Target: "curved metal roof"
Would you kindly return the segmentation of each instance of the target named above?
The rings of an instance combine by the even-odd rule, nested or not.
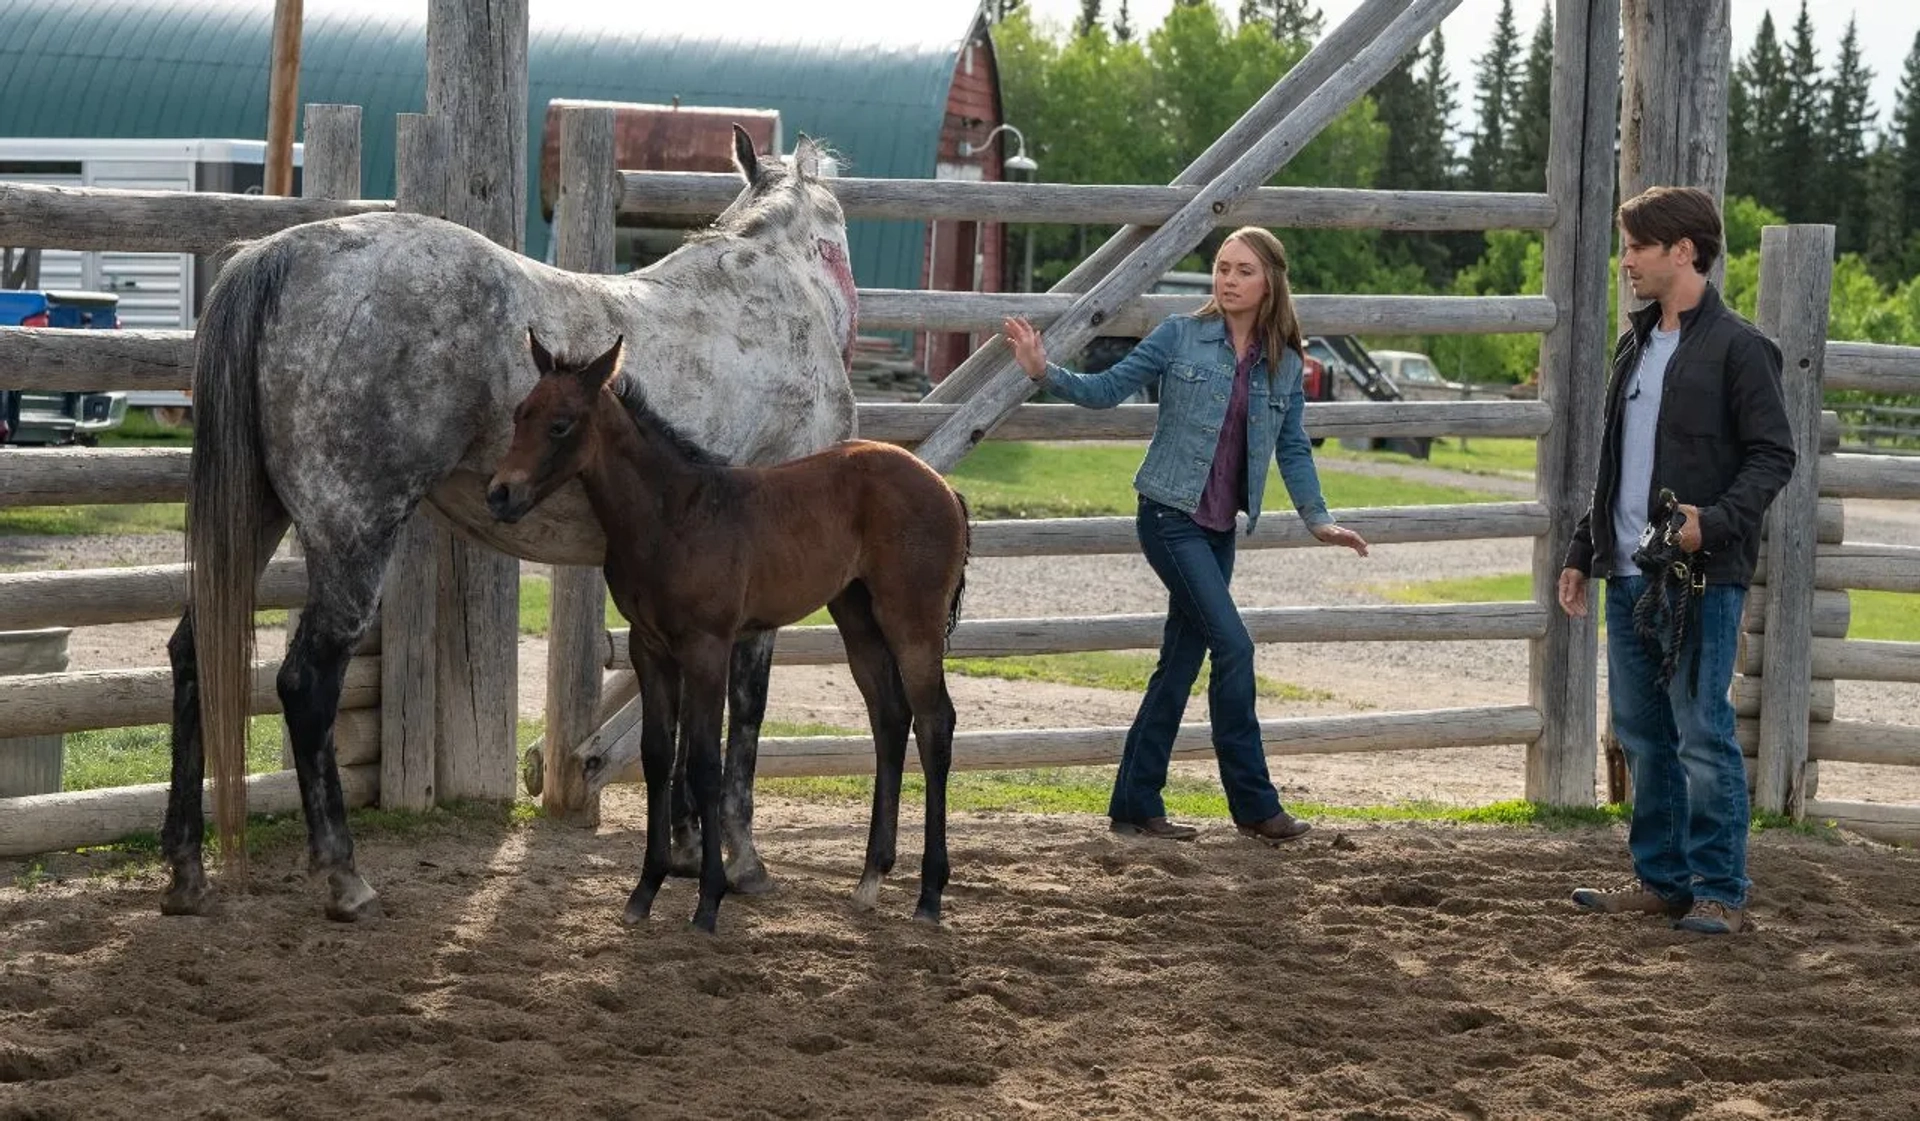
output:
[[[537,184],[540,130],[549,98],[575,98],[779,109],[788,147],[800,130],[825,141],[843,155],[842,173],[882,177],[932,177],[952,75],[979,14],[981,0],[901,0],[853,26],[815,19],[823,6],[788,0],[719,0],[713,3],[605,3],[600,0],[531,0],[529,47],[529,184]],[[261,138],[265,137],[273,4],[257,0],[7,0],[0,4],[0,136]],[[302,103],[349,103],[363,106],[363,191],[369,198],[393,196],[394,113],[425,111],[426,0],[323,0],[306,5],[299,92]],[[901,222],[853,222],[854,268],[864,286],[917,286],[922,252],[922,224]],[[544,254],[548,232],[530,188],[527,251]]]

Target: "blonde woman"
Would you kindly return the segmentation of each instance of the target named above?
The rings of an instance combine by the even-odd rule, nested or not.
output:
[[[1268,772],[1255,705],[1254,646],[1230,594],[1237,512],[1246,512],[1248,534],[1258,521],[1269,464],[1275,460],[1298,513],[1318,540],[1366,555],[1367,544],[1358,533],[1339,525],[1326,508],[1303,422],[1302,339],[1288,284],[1285,248],[1269,230],[1247,226],[1228,236],[1212,263],[1212,297],[1197,313],[1167,318],[1123,360],[1100,374],[1078,374],[1048,362],[1040,334],[1024,319],[1007,319],[1004,330],[1026,375],[1066,401],[1092,408],[1111,408],[1150,384],[1157,384],[1160,405],[1155,433],[1133,484],[1139,495],[1137,527],[1143,553],[1171,596],[1159,660],[1129,733],[1108,809],[1114,832],[1166,840],[1191,840],[1198,830],[1168,821],[1162,799],[1174,739],[1203,658],[1212,655],[1209,697],[1213,742],[1229,807],[1240,834],[1275,845],[1302,836],[1311,826],[1285,812]]]

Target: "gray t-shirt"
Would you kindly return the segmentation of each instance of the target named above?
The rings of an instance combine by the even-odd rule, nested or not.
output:
[[[1638,366],[1629,379],[1621,426],[1620,468],[1613,512],[1614,548],[1611,572],[1615,575],[1639,575],[1639,569],[1631,559],[1646,526],[1657,429],[1665,375],[1680,338],[1680,331],[1664,332],[1655,327],[1644,345]]]

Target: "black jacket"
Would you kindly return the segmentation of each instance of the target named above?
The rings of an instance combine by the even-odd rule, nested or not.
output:
[[[1761,331],[1724,304],[1717,289],[1709,284],[1698,307],[1682,314],[1680,340],[1666,370],[1657,426],[1648,516],[1651,522],[1661,488],[1671,489],[1681,503],[1699,507],[1706,578],[1713,583],[1750,583],[1758,558],[1761,520],[1768,504],[1791,476],[1797,458],[1780,388],[1781,352]],[[1564,564],[1592,576],[1611,568],[1614,551],[1612,511],[1618,487],[1624,388],[1661,313],[1657,303],[1635,313],[1614,351],[1598,477],[1591,506],[1576,526]]]

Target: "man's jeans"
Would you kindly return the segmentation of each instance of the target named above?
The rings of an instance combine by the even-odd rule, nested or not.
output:
[[[1230,811],[1237,824],[1257,824],[1280,813],[1279,797],[1269,777],[1255,708],[1254,647],[1229,593],[1235,550],[1234,531],[1206,530],[1180,511],[1142,497],[1137,518],[1138,535],[1147,561],[1171,592],[1159,661],[1128,735],[1108,811],[1115,820],[1137,821],[1166,815],[1162,796],[1174,741],[1203,658],[1211,654],[1212,668],[1208,695],[1214,746]]]
[[[1697,620],[1692,618],[1671,684],[1663,690],[1657,683],[1660,660],[1633,630],[1633,606],[1648,584],[1642,575],[1608,579],[1605,604],[1608,639],[1608,689],[1613,728],[1630,766],[1633,791],[1629,846],[1638,878],[1667,899],[1694,897],[1742,908],[1747,897],[1746,846],[1750,815],[1745,773],[1729,690],[1746,587],[1709,583],[1700,597]],[[1699,653],[1696,692],[1693,658]]]

